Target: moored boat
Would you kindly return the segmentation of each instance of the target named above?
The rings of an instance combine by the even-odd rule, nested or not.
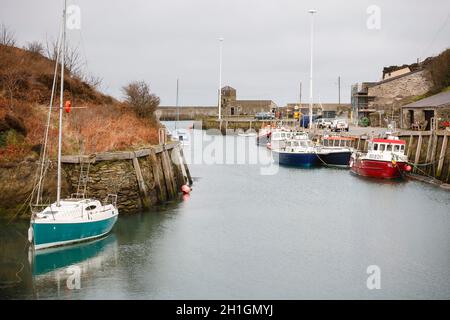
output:
[[[305,135],[299,135],[295,136],[291,139],[286,140],[284,145],[276,149],[272,149],[272,155],[275,162],[281,165],[303,167],[307,168],[317,166],[321,164],[316,154],[314,143]]]
[[[63,126],[64,74],[64,64],[66,16],[66,2],[64,2],[62,39],[58,49],[55,66],[55,73],[47,119],[47,123],[38,171],[38,178],[36,186],[33,190],[30,203],[32,212],[28,234],[28,239],[36,250],[46,248],[64,245],[100,237],[110,232],[117,220],[119,213],[117,207],[117,195],[109,194],[103,205],[100,201],[93,199],[85,199],[85,194],[90,162],[87,163],[87,170],[83,170],[83,163],[80,164],[80,179],[76,194],[67,199],[61,197],[62,171],[61,167]],[[49,165],[49,149],[48,144],[54,95],[57,81],[58,66],[60,62],[60,95],[58,137],[57,183],[56,201],[49,205],[42,203],[45,174]],[[66,112],[70,112],[70,101],[66,101]]]
[[[330,166],[348,168],[349,166],[351,156],[355,150],[353,149],[352,144],[355,140],[353,137],[337,136],[323,136],[322,139],[321,144],[316,147],[317,156],[323,165]]]
[[[285,142],[288,140],[298,136],[304,136],[304,138],[308,138],[307,133],[300,131],[294,130],[290,130],[283,128],[278,128],[274,130],[273,130],[270,137],[270,141],[267,144],[267,148],[270,149],[280,149],[280,148],[285,146]]]
[[[411,167],[408,163],[408,159],[405,153],[405,149],[406,141],[391,136],[386,139],[373,139],[369,141],[367,153],[353,153],[350,162],[351,173],[352,172],[358,175],[368,177],[390,179],[402,177],[404,172],[410,171]]]

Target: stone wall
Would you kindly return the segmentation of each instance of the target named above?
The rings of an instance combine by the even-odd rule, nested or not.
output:
[[[424,70],[420,70],[382,81],[375,85],[368,88],[368,96],[374,99],[368,103],[368,109],[375,109],[384,114],[383,118],[389,117],[390,118],[393,116],[396,121],[400,124],[400,109],[402,105],[410,102],[413,97],[424,94],[430,90],[433,84],[429,76],[428,71]],[[377,125],[385,126],[387,123],[381,123]]]
[[[205,106],[207,107],[199,106],[192,106],[188,107],[186,106],[182,106],[178,108],[178,115],[180,120],[192,120],[199,119],[205,117],[217,117],[218,113],[218,106]],[[161,120],[165,121],[170,120],[177,120],[177,107],[171,106],[167,106],[165,107],[163,106],[158,108],[156,112],[156,116]]]
[[[88,180],[85,193],[85,197],[93,197],[101,200],[106,198],[109,193],[117,194],[119,212],[124,214],[138,212],[177,197],[182,185],[192,183],[187,165],[185,163],[179,144],[170,144],[172,145],[159,146],[149,149],[145,149],[134,152],[124,152],[97,154],[92,160],[77,156],[63,156],[63,168],[66,174],[70,189],[72,193],[83,192],[83,190],[77,190],[80,174],[80,166],[89,167]]]

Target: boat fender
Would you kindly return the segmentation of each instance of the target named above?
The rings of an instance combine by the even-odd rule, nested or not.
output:
[[[397,162],[395,162],[397,161],[393,159],[391,162],[392,162],[393,167],[395,167]]]
[[[410,172],[412,169],[413,168],[409,165],[406,165],[405,167],[405,171]]]
[[[65,111],[66,113],[70,113],[71,109],[71,101],[69,100],[68,99],[65,103]]]
[[[28,230],[28,240],[31,244],[33,241],[33,236],[34,236],[33,232],[33,228],[30,226]]]
[[[190,194],[191,190],[191,188],[187,185],[186,184],[181,187],[181,191],[185,194]]]

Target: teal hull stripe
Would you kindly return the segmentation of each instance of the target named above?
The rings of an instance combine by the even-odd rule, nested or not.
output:
[[[40,245],[68,241],[80,241],[86,238],[90,238],[107,233],[112,229],[117,219],[117,215],[110,218],[98,221],[78,223],[45,223],[37,224],[33,223],[34,235],[34,241],[35,245]]]

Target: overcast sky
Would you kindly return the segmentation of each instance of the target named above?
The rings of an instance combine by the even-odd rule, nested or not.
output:
[[[338,102],[337,78],[341,75],[341,102],[349,102],[351,83],[380,80],[383,66],[409,63],[436,54],[450,46],[450,0],[420,1],[360,1],[235,0],[68,0],[68,5],[75,4],[81,8],[81,29],[68,31],[68,40],[71,46],[78,46],[87,64],[87,71],[103,79],[103,91],[122,99],[121,87],[132,80],[144,80],[150,83],[153,92],[160,96],[162,105],[174,105],[176,96],[176,78],[180,77],[180,105],[217,105],[217,95],[219,67],[219,37],[224,37],[223,50],[223,84],[236,88],[239,99],[272,99],[280,106],[299,100],[299,83],[303,82],[302,101],[307,102],[309,97],[310,33],[310,15],[308,9],[315,8],[319,12],[315,15],[314,74],[314,102]],[[63,0],[0,0],[0,21],[15,31],[20,46],[30,41],[57,37]],[[375,24],[367,10],[373,4],[380,8],[380,28]],[[368,18],[371,23],[372,28],[367,27]]]

